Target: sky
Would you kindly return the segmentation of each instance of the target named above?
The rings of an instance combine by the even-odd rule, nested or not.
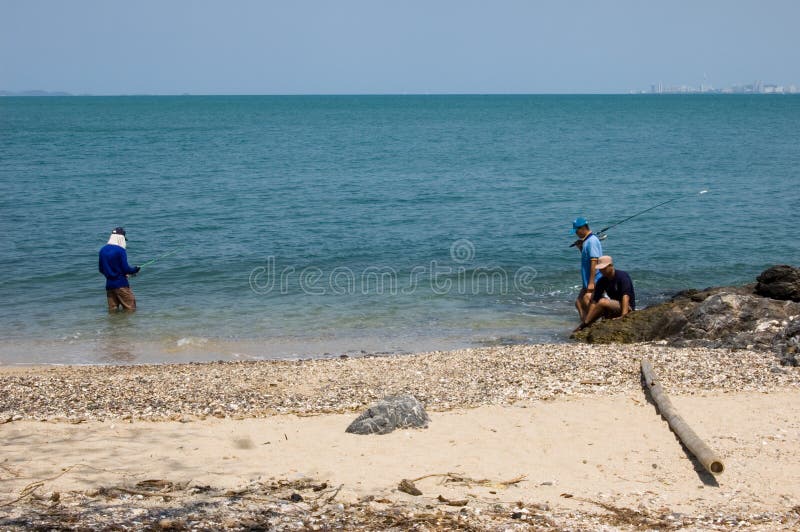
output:
[[[676,0],[665,2],[638,0],[526,0],[282,0],[157,0],[0,0],[0,90],[16,91],[31,90],[64,91],[76,94],[311,94],[496,93],[617,93],[650,88],[651,84],[727,87],[757,81],[800,87],[800,0]]]

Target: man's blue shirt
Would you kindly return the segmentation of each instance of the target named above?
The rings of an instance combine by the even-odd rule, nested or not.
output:
[[[126,250],[120,246],[108,244],[100,249],[99,254],[99,271],[107,278],[106,289],[114,289],[128,287],[129,283],[126,275],[136,273],[137,270],[128,264]]]
[[[584,239],[581,255],[581,272],[583,285],[584,289],[588,287],[590,271],[591,269],[591,259],[599,259],[603,254],[601,242],[595,234],[591,234]],[[601,277],[601,273],[596,270],[595,282]]]

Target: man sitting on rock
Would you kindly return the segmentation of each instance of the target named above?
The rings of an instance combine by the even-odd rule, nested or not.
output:
[[[613,319],[625,316],[635,309],[635,294],[632,280],[628,273],[614,268],[612,256],[602,256],[598,259],[596,269],[602,273],[602,277],[597,281],[591,304],[584,320],[577,330],[581,330],[587,327],[600,318]]]

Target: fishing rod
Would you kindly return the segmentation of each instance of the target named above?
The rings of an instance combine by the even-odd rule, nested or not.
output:
[[[171,255],[179,251],[182,248],[177,248],[162,255],[148,261],[140,265],[140,268],[146,266],[150,265]]]
[[[684,194],[660,203],[630,216],[616,223],[601,229],[594,234],[601,240],[605,240],[607,237],[606,233],[607,231],[643,214],[659,207],[694,194]],[[583,240],[577,240],[570,245],[571,248],[577,245]],[[702,190],[697,194],[702,195],[708,193],[708,190]]]

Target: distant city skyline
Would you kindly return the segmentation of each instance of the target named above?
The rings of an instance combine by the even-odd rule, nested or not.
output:
[[[103,0],[0,0],[0,89],[11,92],[38,90],[100,95],[137,94],[587,94],[644,92],[660,82],[669,87],[699,86],[707,74],[709,86],[728,87],[761,79],[783,87],[800,84],[796,22],[800,17],[800,2],[789,0],[733,3],[723,0],[651,2],[636,0],[555,2],[455,0],[390,2],[378,0],[297,0],[290,2],[247,0],[231,3],[212,0],[189,0],[124,2]]]
[[[724,87],[716,88],[711,83],[702,83],[698,86],[682,84],[683,85],[670,84],[666,84],[662,82],[651,84],[649,89],[630,90],[630,93],[648,94],[670,94],[703,93],[730,94],[796,94],[800,93],[800,88],[794,83],[785,84],[777,83],[766,83],[760,80],[757,80],[749,84],[739,83]]]

